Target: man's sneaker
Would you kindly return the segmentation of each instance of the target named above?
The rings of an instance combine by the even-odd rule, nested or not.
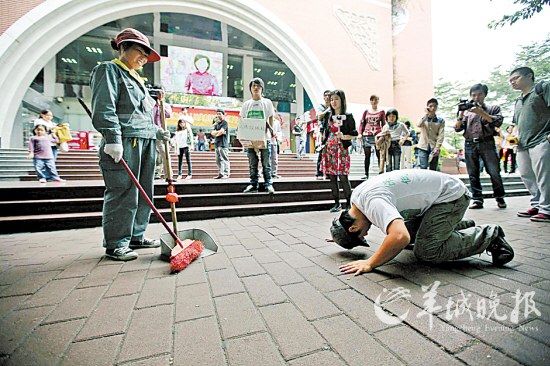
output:
[[[270,186],[266,186],[266,192],[269,194],[274,194],[275,192],[275,191],[272,185],[268,185]]]
[[[47,183],[47,180],[44,178],[40,178],[39,181],[41,183]]]
[[[483,207],[483,203],[479,201],[474,201],[469,207],[469,209],[482,209]]]
[[[370,177],[368,175],[364,175],[366,176],[361,177],[361,180],[366,180]]]
[[[229,177],[229,175],[223,175],[221,179],[228,179]]]
[[[328,211],[332,213],[338,212],[342,209],[341,208],[340,204],[336,204]]]
[[[500,228],[501,235],[494,239],[491,244],[487,249],[490,254],[492,258],[493,265],[498,266],[502,266],[512,260],[514,256],[514,252],[511,246],[507,242],[504,238],[504,232]]]
[[[122,261],[130,261],[138,258],[138,254],[128,247],[122,247],[124,248],[108,249],[106,251],[105,256],[113,260]]]
[[[476,224],[474,220],[468,219],[463,219],[456,225],[455,230],[461,230],[476,226]]]
[[[497,204],[498,207],[502,209],[507,207],[507,205],[504,200],[503,198],[496,198]]]
[[[212,178],[215,179],[220,179],[224,176],[221,174],[218,175]]]
[[[550,222],[550,215],[542,213],[538,213],[538,214],[531,217],[530,220],[536,222]]]
[[[156,248],[160,247],[160,245],[159,241],[144,238],[142,241],[134,240],[130,241],[129,246],[130,249],[135,249],[152,248]]]
[[[522,217],[531,217],[537,215],[539,211],[537,208],[532,207],[524,211],[519,211],[517,214],[517,216]]]
[[[325,178],[321,175],[317,175],[319,176],[316,176],[316,180],[322,180]]]
[[[253,185],[249,185],[244,189],[243,193],[253,193],[258,192],[258,187]]]

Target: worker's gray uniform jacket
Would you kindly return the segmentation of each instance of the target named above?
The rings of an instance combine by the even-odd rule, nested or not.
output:
[[[122,136],[150,139],[156,139],[157,128],[153,122],[152,111],[155,103],[144,86],[126,71],[112,61],[108,61],[100,64],[93,69],[91,75],[91,88],[96,91],[92,97],[92,124],[101,133],[107,144],[122,144]]]

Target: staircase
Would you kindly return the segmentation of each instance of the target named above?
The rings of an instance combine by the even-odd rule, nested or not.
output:
[[[28,150],[22,149],[0,149],[0,181],[7,181],[20,180],[21,177],[25,177],[32,173],[35,176],[32,159],[27,159]]]

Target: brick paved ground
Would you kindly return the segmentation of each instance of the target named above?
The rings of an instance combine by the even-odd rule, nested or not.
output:
[[[521,197],[508,199],[509,209],[499,211],[490,200],[484,210],[467,213],[480,223],[492,221],[504,226],[509,241],[516,250],[516,259],[505,269],[493,268],[487,255],[445,265],[430,266],[416,262],[411,252],[405,252],[376,272],[352,278],[338,274],[338,264],[367,255],[373,250],[344,252],[326,241],[331,214],[318,212],[222,219],[182,225],[200,227],[211,233],[221,245],[219,253],[194,263],[179,275],[169,275],[167,264],[158,260],[158,251],[144,250],[137,261],[120,263],[102,259],[101,228],[0,236],[0,364],[15,365],[85,364],[164,365],[392,365],[403,364],[548,365],[550,360],[550,226],[515,217],[517,209],[526,207],[528,198]],[[524,300],[516,322],[512,318],[516,289],[523,294],[534,291],[534,304],[540,315],[533,312],[524,318]],[[430,285],[440,280],[433,319],[423,314],[424,301],[422,287]],[[388,314],[407,315],[404,322],[393,325],[382,322],[376,315],[374,303],[378,297]],[[409,290],[409,297],[388,301],[390,290],[399,287]],[[462,290],[471,305],[459,315],[452,312],[460,302]],[[374,230],[368,238],[375,249],[383,236]],[[156,238],[162,231],[160,225],[152,225],[148,234]],[[491,293],[500,302],[495,311],[488,306]],[[447,317],[447,303],[452,316]]]

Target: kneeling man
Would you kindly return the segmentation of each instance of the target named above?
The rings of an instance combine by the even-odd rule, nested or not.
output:
[[[410,169],[395,171],[379,175],[366,181],[354,189],[351,199],[351,208],[342,212],[339,218],[334,219],[331,229],[332,238],[338,244],[346,249],[367,245],[364,239],[372,225],[378,227],[387,235],[378,249],[370,258],[351,262],[341,266],[340,270],[347,274],[358,274],[367,272],[388,262],[410,244],[414,242],[413,252],[419,260],[433,262],[442,262],[460,259],[487,251],[491,254],[494,265],[501,266],[512,260],[515,252],[505,240],[502,228],[497,225],[476,226],[472,220],[462,220],[469,203],[471,195],[462,181],[455,177],[439,172],[427,170]]]

